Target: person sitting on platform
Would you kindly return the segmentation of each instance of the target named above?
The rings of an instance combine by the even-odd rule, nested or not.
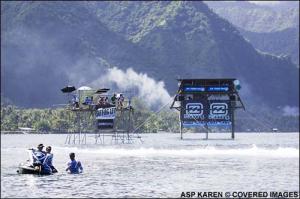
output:
[[[93,96],[90,97],[86,96],[85,99],[85,101],[81,104],[86,105],[92,105],[93,103]]]
[[[72,174],[76,174],[81,173],[83,172],[83,168],[80,161],[76,161],[75,158],[75,152],[74,154],[73,152],[69,154],[70,160],[71,161],[67,163],[68,167],[66,168],[66,172],[67,171]]]
[[[104,103],[104,101],[103,97],[99,97],[98,102],[96,106],[97,109],[103,107]]]
[[[104,104],[105,106],[109,106],[109,104],[108,97],[105,97]]]
[[[112,105],[115,105],[116,104],[116,100],[117,98],[115,92],[111,98]]]
[[[120,108],[121,110],[123,107],[124,98],[123,94],[120,94],[119,98],[118,99],[118,105]]]
[[[79,99],[77,95],[73,95],[73,97],[72,102],[74,103],[72,103],[75,108],[79,108]]]

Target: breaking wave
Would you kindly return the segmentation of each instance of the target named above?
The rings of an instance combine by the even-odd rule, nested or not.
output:
[[[295,148],[285,147],[280,147],[276,149],[261,148],[254,145],[250,148],[226,149],[222,149],[214,147],[197,148],[189,149],[171,149],[149,148],[139,148],[135,149],[119,148],[106,148],[88,149],[73,147],[61,147],[61,148],[69,151],[71,150],[75,152],[81,153],[85,153],[98,154],[104,156],[108,155],[109,156],[142,156],[140,157],[147,156],[185,156],[189,157],[200,156],[220,156],[218,155],[227,156],[233,156],[231,155],[240,156],[268,157],[293,158],[299,158],[299,149]]]

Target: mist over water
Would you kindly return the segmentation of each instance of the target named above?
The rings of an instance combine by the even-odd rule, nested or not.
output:
[[[1,149],[1,197],[8,197],[180,197],[181,191],[299,191],[299,133],[236,133],[236,140],[230,140],[230,133],[209,133],[209,140],[204,140],[205,134],[184,134],[184,139],[180,141],[180,135],[173,133],[160,133],[156,134],[142,134],[143,143],[137,139],[131,144],[114,144],[108,136],[104,144],[94,144],[93,135],[87,135],[87,145],[64,145],[66,135],[1,135],[2,144]],[[26,149],[33,147],[42,142],[45,146],[51,145],[53,149],[54,163],[59,172],[54,175],[41,177],[29,175],[18,175],[16,172],[18,164],[25,161],[27,157]],[[69,152],[76,152],[76,158],[82,162],[84,169],[84,173],[79,175],[69,175],[64,172]]]

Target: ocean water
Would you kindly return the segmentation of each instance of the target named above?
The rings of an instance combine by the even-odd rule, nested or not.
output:
[[[111,144],[109,136],[104,144],[95,144],[92,135],[87,135],[87,145],[64,145],[66,135],[51,135],[1,135],[1,197],[56,197],[60,198],[77,197],[180,197],[182,192],[194,191],[199,192],[211,191],[222,192],[248,191],[255,192],[261,191],[266,192],[275,191],[280,192],[291,191],[299,191],[299,133],[236,133],[236,140],[229,139],[231,134],[221,133],[215,133],[209,134],[209,140],[204,140],[205,134],[184,134],[184,139],[180,140],[180,134],[165,133],[141,135],[143,142],[135,139],[133,144]],[[35,147],[40,143],[51,145],[54,156],[53,163],[59,172],[50,176],[21,175],[16,173],[18,164],[25,161],[28,157],[26,149]],[[69,159],[68,155],[71,151],[76,153],[76,159],[81,161],[84,168],[84,173],[76,175],[67,174],[64,170]]]

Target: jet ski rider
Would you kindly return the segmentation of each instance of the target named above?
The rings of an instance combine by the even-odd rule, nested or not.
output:
[[[37,147],[37,151],[36,149],[31,149],[32,151],[33,162],[32,164],[36,170],[37,170],[42,173],[52,173],[51,167],[46,164],[45,159],[47,155],[45,151],[42,150],[44,146],[43,144],[39,144]]]

